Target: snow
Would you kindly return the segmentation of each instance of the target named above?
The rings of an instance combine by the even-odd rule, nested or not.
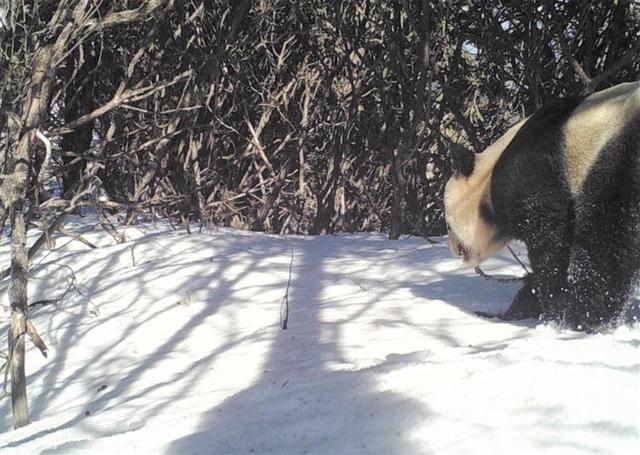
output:
[[[389,242],[381,233],[311,237],[284,237],[224,229],[189,234],[183,229],[172,230],[165,222],[126,228],[127,243],[117,244],[87,218],[68,221],[67,228],[95,244],[96,249],[58,234],[55,251],[45,251],[36,259],[30,301],[60,297],[68,285],[71,267],[77,283],[58,304],[38,305],[32,312],[33,321],[50,348],[46,359],[31,345],[26,356],[32,424],[12,431],[9,398],[0,403],[0,453],[483,453],[640,454],[640,324],[630,322],[609,333],[589,335],[531,321],[509,323],[478,317],[473,311],[504,312],[519,286],[485,281],[449,255],[444,238],[432,244],[416,237]],[[484,267],[489,274],[522,275],[522,268],[506,253]],[[287,331],[280,328],[281,303],[286,290],[292,251],[293,261],[289,293],[290,319]],[[3,314],[1,346],[6,346],[7,280],[1,282]],[[0,266],[8,262],[7,242],[0,250]]]

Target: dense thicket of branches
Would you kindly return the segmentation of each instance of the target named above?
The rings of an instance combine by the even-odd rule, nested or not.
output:
[[[37,125],[54,143],[53,169],[66,200],[83,193],[73,204],[91,202],[99,192],[108,207],[134,212],[150,209],[167,216],[286,233],[316,233],[339,230],[392,230],[392,237],[404,233],[434,234],[442,232],[441,191],[447,175],[447,157],[452,141],[479,151],[517,118],[530,113],[551,97],[568,95],[638,78],[640,59],[633,58],[640,28],[640,7],[628,1],[403,1],[240,0],[236,1],[36,1],[12,2],[13,7],[5,10],[1,35],[3,79],[0,118],[4,129],[2,154],[11,154],[20,130],[10,126],[10,116],[23,117],[37,50],[62,35],[65,19],[74,25],[53,67],[49,93]],[[68,208],[69,204],[41,190],[36,212],[44,207]],[[115,17],[106,25],[104,18],[127,9],[145,16],[133,22]],[[54,13],[63,16],[55,27],[51,23]],[[39,159],[31,174],[37,176]],[[605,79],[597,77],[612,68]],[[148,11],[135,10],[145,4]]]
[[[0,13],[0,232],[12,232],[12,322],[13,390],[20,389],[20,365],[25,333],[38,338],[27,317],[26,288],[28,269],[24,232],[36,220],[50,229],[80,205],[92,205],[103,221],[106,213],[121,213],[125,222],[134,222],[141,211],[192,223],[212,223],[280,233],[318,233],[339,231],[388,230],[393,239],[404,233],[437,234],[444,232],[441,198],[448,171],[448,152],[453,145],[480,151],[514,122],[554,97],[585,93],[639,77],[640,4],[629,0],[496,0],[340,0],[1,0]],[[16,424],[25,424],[29,415],[21,415]]]

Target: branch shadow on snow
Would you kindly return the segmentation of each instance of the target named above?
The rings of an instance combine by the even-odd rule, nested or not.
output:
[[[161,244],[160,253],[171,257],[153,256],[145,266],[128,264],[129,247],[125,245],[91,253],[96,257],[86,270],[76,270],[82,291],[92,302],[81,296],[71,297],[56,307],[41,307],[32,313],[38,327],[53,351],[46,366],[29,375],[29,384],[41,384],[30,396],[33,422],[64,409],[68,418],[54,420],[55,424],[0,440],[0,448],[18,447],[55,433],[64,435],[74,428],[81,428],[85,436],[70,435],[61,450],[90,450],[94,439],[126,433],[144,426],[147,420],[173,407],[180,414],[180,397],[202,391],[205,410],[195,411],[201,421],[197,432],[169,443],[170,452],[265,451],[281,452],[328,451],[372,451],[417,452],[408,436],[414,423],[428,419],[428,410],[398,393],[378,390],[375,370],[356,373],[331,367],[342,362],[341,331],[384,297],[383,293],[371,293],[358,311],[341,322],[326,323],[322,319],[323,289],[342,278],[340,271],[327,272],[325,262],[333,253],[325,251],[323,242],[295,241],[296,265],[289,295],[292,303],[290,330],[277,329],[279,305],[288,278],[289,242],[280,238],[254,245],[254,236],[237,235],[234,241],[215,246],[214,251],[204,251],[198,240],[176,252]],[[206,407],[207,388],[216,388],[217,384],[203,384],[222,357],[232,355],[244,345],[258,341],[269,345],[260,376],[221,403]],[[148,327],[183,311],[189,314],[176,319],[171,337],[153,340],[149,353],[138,357],[127,355],[143,340],[149,341]],[[194,354],[190,338],[194,332],[213,329],[207,325],[224,313],[223,340]],[[243,328],[242,316],[235,315],[235,304],[263,305],[267,299],[269,315],[251,332]],[[160,302],[163,292],[181,293],[190,288],[199,304],[189,308]],[[41,265],[41,272],[51,272],[52,263],[75,263],[78,252],[69,252]],[[74,361],[73,349],[92,349],[92,365]],[[117,412],[121,424],[100,423],[100,413]],[[247,282],[246,278],[257,272],[271,277],[264,283]],[[101,330],[119,330],[118,337],[100,338]],[[115,306],[112,301],[119,292],[123,302]],[[100,309],[100,315],[89,316],[95,305]],[[402,426],[389,428],[389,417]],[[61,400],[74,392],[73,401],[66,403]],[[179,356],[178,368],[167,361]],[[0,407],[9,416],[6,399]],[[238,262],[237,257],[243,254],[251,259]],[[53,283],[44,280],[39,286],[46,288]],[[161,282],[167,289],[154,289]],[[268,433],[264,428],[278,428]]]
[[[77,410],[75,417],[56,426],[10,442],[2,447],[13,447],[80,424],[91,432],[92,424],[91,417],[103,411],[129,405],[131,412],[124,412],[134,418],[140,411],[153,415],[173,401],[176,397],[168,397],[150,406],[143,403],[145,396],[175,390],[174,381],[181,381],[180,392],[187,392],[218,356],[250,338],[261,339],[261,333],[239,336],[231,319],[228,329],[229,336],[226,342],[209,351],[203,358],[189,359],[189,350],[184,345],[193,331],[199,329],[224,306],[224,299],[231,297],[235,281],[224,278],[223,272],[233,264],[233,253],[221,250],[215,259],[206,257],[191,261],[186,260],[171,262],[172,257],[161,259],[149,267],[128,267],[122,257],[131,254],[126,245],[113,247],[116,251],[97,253],[100,258],[96,258],[81,285],[84,294],[97,301],[100,308],[110,307],[111,301],[101,301],[100,295],[120,286],[127,288],[122,297],[129,305],[119,305],[112,311],[105,310],[98,316],[89,316],[94,304],[80,295],[63,302],[57,308],[45,307],[33,312],[32,317],[42,317],[42,323],[36,322],[41,332],[55,352],[46,368],[42,368],[29,376],[28,383],[42,383],[38,394],[30,394],[32,420],[37,421],[46,410],[56,408],[56,399],[80,376],[87,382],[79,394],[86,396],[86,388],[93,389],[95,398],[73,405]],[[201,298],[208,302],[189,316],[181,315],[184,322],[175,324],[174,334],[167,339],[154,339],[153,351],[139,363],[132,363],[127,351],[135,348],[141,340],[140,330],[162,318],[185,311],[174,304],[155,305],[162,297],[162,292],[168,289],[180,294],[189,289],[202,290]],[[119,327],[119,337],[109,337],[107,342],[101,341],[99,332],[102,327],[136,312],[131,306],[137,306],[143,317],[130,318],[128,324]],[[88,345],[95,348],[93,355],[95,360],[91,365],[70,363],[68,350]],[[161,368],[170,355],[184,356],[184,371],[173,371],[169,366],[157,380],[144,377],[151,370]],[[268,248],[256,255],[255,261],[238,271],[239,275],[248,274],[278,251],[274,248]],[[203,265],[211,273],[194,276],[176,274],[176,270]],[[177,252],[188,259],[199,249],[194,239],[192,247]],[[66,313],[65,323],[56,325],[53,318],[45,317],[54,313]],[[71,253],[56,258],[55,263],[73,262],[76,254]],[[129,431],[131,422],[123,422],[123,429],[111,428],[112,434]],[[132,393],[135,383],[144,379],[147,386]],[[164,282],[167,288],[155,288],[159,282]],[[99,393],[105,385],[106,392]],[[176,253],[166,249],[164,253]],[[79,276],[83,270],[75,270]]]
[[[457,348],[465,355],[505,350],[511,338],[527,337],[537,321],[506,322],[473,317],[469,323],[489,326],[488,335],[470,350],[459,324],[470,321],[458,312],[473,314],[477,311],[499,313],[507,309],[520,284],[499,285],[452,266],[445,245],[430,246],[418,240],[387,242],[376,236],[359,235],[356,243],[348,237],[288,238],[227,231],[222,235],[147,234],[138,241],[89,251],[64,252],[40,265],[40,274],[49,277],[33,285],[45,294],[61,284],[54,263],[74,266],[82,292],[91,299],[75,294],[56,307],[48,306],[34,310],[35,323],[53,350],[47,364],[29,375],[28,383],[40,385],[30,395],[34,423],[64,410],[64,417],[29,432],[0,435],[0,449],[22,446],[57,432],[68,441],[55,450],[90,450],[97,439],[138,430],[157,415],[192,415],[197,422],[194,433],[191,427],[175,436],[167,435],[166,450],[172,453],[257,452],[375,452],[414,453],[422,450],[411,433],[434,416],[433,411],[416,400],[384,388],[381,374],[401,368],[411,362],[429,362],[421,353],[438,346]],[[291,315],[288,331],[278,329],[280,303],[287,285],[290,245],[296,250],[290,291]],[[380,346],[380,354],[363,367],[353,357],[354,329],[358,344]],[[378,333],[412,334],[415,343],[400,346],[373,339]],[[192,305],[175,305],[185,291],[192,291]],[[493,324],[519,328],[515,331],[492,331]],[[259,356],[246,350],[257,343],[265,348]],[[242,362],[257,364],[255,376],[242,366]],[[191,410],[192,402],[181,398],[197,395],[199,407]],[[0,412],[10,416],[7,400],[0,404]],[[114,413],[118,416],[101,422],[101,414]],[[131,257],[131,244],[136,244],[136,265]],[[396,305],[401,299],[411,299],[411,305]],[[75,428],[82,428],[83,436],[70,432]],[[413,310],[425,310],[417,320]],[[91,254],[92,262],[77,259]],[[91,357],[91,364],[77,360]],[[91,315],[96,306],[101,314]]]
[[[203,416],[199,431],[172,442],[167,450],[172,453],[188,453],[193,451],[207,453],[356,453],[364,452],[401,453],[416,453],[420,449],[406,437],[415,424],[429,418],[429,411],[413,400],[391,391],[381,391],[377,385],[379,378],[375,370],[359,371],[340,370],[330,365],[345,363],[341,345],[342,331],[358,316],[331,323],[323,320],[322,311],[327,302],[322,293],[327,287],[343,278],[339,272],[326,270],[325,263],[330,257],[323,244],[312,240],[298,244],[295,270],[289,295],[291,310],[289,328],[278,332],[269,352],[261,377],[249,387],[230,397]]]

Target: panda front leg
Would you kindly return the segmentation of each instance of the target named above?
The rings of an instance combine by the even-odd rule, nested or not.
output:
[[[524,241],[527,247],[529,259],[533,272],[525,280],[524,285],[516,295],[511,306],[504,316],[509,319],[538,318],[542,320],[562,320],[563,316],[570,304],[570,298],[567,292],[567,273],[571,248],[571,212],[568,206],[556,206],[553,211],[547,207],[539,207],[541,199],[537,198],[521,205],[525,210],[519,214],[516,237]]]
[[[571,299],[571,303],[566,313],[564,322],[570,328],[590,332],[597,331],[605,327],[614,321],[616,315],[620,314],[627,299],[632,277],[624,277],[624,271],[617,271],[600,266],[609,261],[603,260],[603,255],[612,255],[601,251],[597,258],[593,258],[593,250],[577,243],[572,250],[570,263],[568,271],[568,288]]]
[[[517,293],[508,310],[504,313],[503,318],[507,320],[538,319],[546,321],[562,321],[567,311],[571,306],[571,298],[567,291],[566,263],[567,262],[562,256],[555,262],[558,266],[539,266],[532,261],[533,272],[525,277],[523,286]]]
[[[618,322],[629,300],[640,266],[640,161],[636,160],[618,168],[614,178],[596,174],[585,183],[586,190],[577,198],[575,230],[568,271],[568,285],[572,300],[565,322],[569,327],[590,332],[604,329]]]
[[[570,297],[567,292],[567,272],[569,253],[569,248],[563,243],[551,245],[546,242],[548,246],[528,247],[529,258],[533,272],[525,278],[524,286],[517,293],[509,310],[505,313],[505,317],[511,319],[536,318],[546,321],[561,321],[570,305]]]
[[[503,315],[503,319],[509,320],[538,319],[542,313],[542,309],[537,295],[536,294],[533,274],[528,274],[524,279],[524,285],[517,293],[510,307]]]

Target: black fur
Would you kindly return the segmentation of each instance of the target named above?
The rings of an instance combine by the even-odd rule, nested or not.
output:
[[[452,157],[452,167],[454,171],[458,171],[466,177],[469,177],[473,172],[475,165],[475,153],[461,146],[456,144],[452,147],[451,151]]]
[[[497,222],[497,217],[495,212],[491,205],[487,202],[482,202],[479,208],[479,213],[481,217],[489,224],[495,227],[495,231],[493,237],[493,241],[500,244],[507,243],[513,237],[503,229],[501,227]]]
[[[608,323],[621,313],[626,304],[640,268],[640,116],[636,116],[617,137],[608,143],[584,183],[584,190],[575,201],[575,225],[568,272],[569,293],[571,298],[567,316],[569,324],[573,326],[581,325],[587,329]]]
[[[496,216],[494,211],[490,204],[486,202],[483,202],[480,206],[479,211],[480,209],[480,216],[487,222],[493,225],[497,224],[496,223]]]
[[[540,301],[537,297],[533,279],[535,275],[529,274],[525,279],[525,284],[518,292],[512,304],[503,316],[503,319],[508,320],[517,320],[534,318],[538,318],[542,312],[540,305]]]
[[[606,146],[585,182],[580,196],[575,197],[571,194],[565,174],[562,128],[581,99],[561,100],[542,108],[523,125],[496,164],[492,177],[491,192],[496,225],[501,232],[526,243],[533,272],[504,317],[515,319],[536,316],[564,323],[570,327],[589,331],[596,330],[613,322],[620,314],[626,302],[640,263],[640,154],[638,122],[634,122]]]

